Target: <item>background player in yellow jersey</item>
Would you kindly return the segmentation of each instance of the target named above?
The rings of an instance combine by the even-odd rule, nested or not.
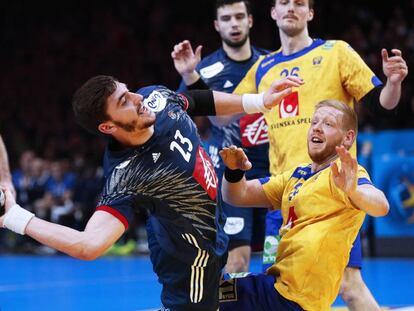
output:
[[[275,52],[260,58],[237,87],[234,93],[260,93],[268,87],[271,82],[285,76],[292,75],[302,78],[305,84],[285,99],[277,109],[265,114],[268,127],[270,147],[269,153],[271,174],[276,175],[301,163],[310,161],[305,149],[306,132],[316,103],[325,99],[337,99],[352,107],[355,101],[361,102],[374,110],[393,109],[400,99],[401,83],[409,72],[400,50],[392,49],[393,56],[389,56],[385,49],[381,50],[383,65],[383,70],[387,80],[384,86],[354,50],[344,41],[327,41],[319,39],[313,39],[309,36],[307,24],[314,18],[313,0],[275,0],[271,12],[271,17],[275,20],[279,30],[281,48]],[[379,310],[378,306],[362,279],[360,271],[361,263],[359,236],[351,253],[351,260],[345,272],[341,289],[342,297],[351,310]],[[277,232],[267,232],[267,242],[277,240],[270,235]],[[266,227],[275,231],[276,225]],[[355,146],[350,153],[356,155]],[[275,213],[270,213],[271,218]]]
[[[364,168],[360,166],[348,150],[354,144],[357,130],[357,119],[354,110],[344,103],[334,100],[327,100],[317,104],[307,136],[308,154],[312,160],[312,164],[303,164],[275,176],[247,181],[243,172],[251,168],[251,164],[241,148],[232,147],[223,149],[220,153],[227,167],[222,191],[224,200],[236,206],[266,206],[272,209],[281,209],[283,216],[283,223],[277,261],[265,274],[250,275],[237,279],[228,279],[221,284],[221,301],[220,310],[329,310],[338,292],[342,275],[349,258],[350,250],[363,222],[366,213],[373,216],[384,216],[389,210],[388,201],[383,193],[372,185]]]

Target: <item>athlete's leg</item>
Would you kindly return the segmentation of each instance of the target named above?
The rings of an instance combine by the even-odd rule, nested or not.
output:
[[[340,294],[350,311],[366,311],[381,310],[370,291],[364,282],[361,274],[362,256],[360,236],[359,233],[351,250],[349,263],[345,270],[341,283]]]
[[[219,295],[220,311],[228,311],[232,310],[243,311],[275,311],[279,310],[292,311],[298,311],[303,310],[299,305],[286,299],[277,292],[274,286],[275,280],[274,276],[263,274],[245,274],[241,273],[238,275],[232,277],[228,275],[223,276],[227,279],[220,281]]]

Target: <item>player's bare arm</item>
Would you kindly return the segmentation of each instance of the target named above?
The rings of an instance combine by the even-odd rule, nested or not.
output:
[[[9,219],[9,223],[18,221],[19,217],[28,221],[22,229],[24,233],[41,243],[56,249],[73,257],[85,260],[92,260],[100,256],[113,244],[119,239],[124,232],[125,228],[121,221],[107,212],[101,211],[96,211],[88,222],[84,231],[80,231],[60,225],[48,222],[36,217],[32,214],[27,216],[29,212],[17,205],[10,191],[5,189],[6,199],[5,209],[6,213],[0,219],[0,226],[5,227],[5,218],[9,216],[14,212],[13,219]]]
[[[190,42],[187,40],[185,40],[175,45],[173,51],[171,52],[171,56],[173,60],[176,69],[183,79],[184,83],[188,86],[196,82],[200,78],[199,74],[195,70],[197,65],[201,59],[201,55],[202,45],[198,46],[194,52]]]
[[[389,210],[389,204],[383,192],[370,184],[358,185],[358,164],[356,159],[351,156],[350,152],[342,146],[336,148],[341,164],[340,170],[334,161],[331,165],[333,176],[333,178],[335,185],[346,193],[353,204],[358,208],[364,211],[369,215],[378,217],[379,216],[385,216]]]
[[[225,115],[245,112],[250,113],[263,112],[267,112],[281,103],[282,100],[292,92],[292,88],[299,87],[304,83],[302,79],[294,76],[289,76],[287,77],[273,82],[266,92],[259,94],[245,94],[242,96],[220,92],[213,91],[215,105],[216,115]]]
[[[263,190],[261,183],[256,179],[247,181],[243,175],[243,178],[237,182],[230,182],[223,176],[222,189],[222,193],[224,201],[233,205],[243,207],[270,207],[272,206],[270,202],[267,198]],[[224,148],[220,151],[220,155],[222,158],[225,165],[231,170],[241,170],[243,171],[251,169],[251,164],[243,150],[234,146],[230,146],[229,148]]]
[[[389,55],[386,49],[382,49],[381,53],[382,59],[383,71],[387,79],[386,84],[382,90],[380,96],[380,102],[382,106],[386,109],[392,109],[396,107],[399,101],[401,94],[401,84],[402,82],[408,74],[408,67],[405,60],[403,59],[401,50],[396,49],[392,49],[391,52],[395,55],[391,56]]]

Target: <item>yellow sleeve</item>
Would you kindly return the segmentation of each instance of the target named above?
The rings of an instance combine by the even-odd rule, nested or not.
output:
[[[256,62],[249,70],[244,77],[237,86],[233,92],[234,94],[241,95],[247,93],[255,94],[259,92],[258,91],[256,85],[256,75],[257,69],[264,56],[260,56]]]
[[[263,183],[262,186],[265,193],[272,205],[272,210],[279,209],[281,208],[282,199],[284,191],[286,187],[288,179],[292,175],[292,171],[290,171],[274,176],[270,177],[267,182]]]
[[[367,65],[356,51],[347,43],[343,41],[338,41],[338,65],[342,83],[347,92],[353,96],[358,102],[363,97],[377,85],[382,85],[381,81],[377,78],[371,69]]]

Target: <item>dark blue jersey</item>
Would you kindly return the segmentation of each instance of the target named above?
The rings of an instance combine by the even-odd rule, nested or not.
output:
[[[263,115],[259,114],[246,115],[226,126],[220,127],[212,125],[211,131],[211,135],[206,142],[209,145],[208,150],[220,180],[224,170],[224,166],[218,153],[221,148],[230,145],[242,146],[253,165],[253,169],[246,172],[247,178],[253,178],[265,175],[268,175],[269,166],[268,153],[268,143],[267,126],[265,121]],[[232,93],[248,71],[260,56],[269,52],[265,50],[252,47],[252,55],[247,61],[235,61],[229,58],[222,47],[201,60],[196,69],[205,83],[214,90]],[[186,91],[186,86],[182,81],[178,91]]]
[[[187,102],[185,98],[162,86],[151,86],[139,90],[138,93],[144,96],[144,104],[156,113],[156,119],[153,136],[144,144],[138,147],[120,150],[114,140],[107,147],[104,159],[104,168],[106,180],[102,198],[99,203],[98,210],[106,210],[120,219],[127,226],[137,208],[146,208],[150,213],[153,232],[162,248],[170,254],[183,261],[191,263],[201,249],[211,255],[221,256],[225,252],[227,245],[227,238],[222,229],[224,220],[221,209],[216,203],[217,185],[217,178],[209,157],[202,147],[196,126],[186,112]]]

